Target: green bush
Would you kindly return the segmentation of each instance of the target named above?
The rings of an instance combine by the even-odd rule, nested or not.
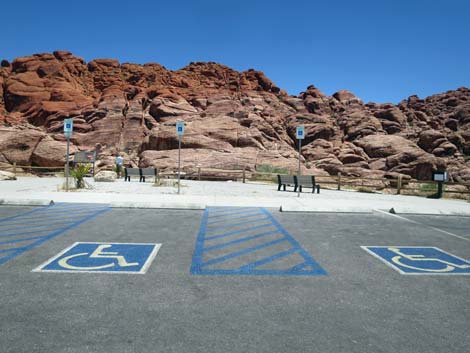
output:
[[[84,177],[90,172],[91,166],[90,164],[77,164],[71,171],[71,175],[75,180],[77,189],[84,188],[85,186]]]
[[[419,190],[422,192],[428,193],[429,192],[437,192],[437,184],[431,183],[424,183],[419,185]]]
[[[277,167],[270,165],[260,165],[256,167],[256,171],[262,173],[282,174],[287,174],[289,173],[287,169],[285,168]]]

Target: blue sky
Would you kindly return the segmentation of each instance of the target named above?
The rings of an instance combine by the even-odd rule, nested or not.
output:
[[[178,69],[193,61],[216,61],[241,71],[253,68],[262,71],[279,86],[296,95],[312,83],[328,95],[347,88],[365,101],[397,102],[413,94],[423,97],[470,84],[470,0],[434,0],[294,1],[219,0],[183,1],[135,1],[83,0],[75,2],[50,0],[52,1],[9,1],[2,3],[2,38],[0,42],[0,58],[11,60],[16,57],[60,49],[69,50],[88,61],[104,57],[115,58],[122,62],[157,62],[170,69]]]

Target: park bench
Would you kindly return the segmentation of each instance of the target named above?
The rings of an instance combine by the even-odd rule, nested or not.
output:
[[[312,188],[312,193],[316,192],[315,191],[315,189],[319,195],[320,191],[320,185],[316,184],[315,181],[315,177],[310,175],[304,175],[306,176],[300,175],[302,176],[294,176],[295,182],[295,187],[294,191],[297,191],[297,188],[299,188],[299,191],[302,192],[302,187]]]
[[[124,168],[124,171],[125,181],[129,181],[130,182],[131,177],[139,177],[139,180],[141,180],[141,176],[140,169],[138,168]]]
[[[278,181],[278,191],[280,191],[282,186],[284,191],[286,191],[286,186],[294,186],[296,189],[296,185],[295,181],[294,176],[290,175],[277,175]]]
[[[157,172],[157,170],[158,169],[149,167],[150,168],[141,168],[140,171],[140,180],[141,182],[145,182],[146,181],[146,177],[152,177],[156,178]]]

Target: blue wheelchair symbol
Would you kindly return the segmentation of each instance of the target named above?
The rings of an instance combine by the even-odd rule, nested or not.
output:
[[[33,271],[36,272],[96,272],[119,273],[145,273],[159,250],[161,244],[140,244],[118,243],[91,243],[79,242],[66,249]]]
[[[402,274],[453,274],[470,275],[470,262],[469,262],[435,247],[414,247],[392,246],[363,246],[362,248]]]

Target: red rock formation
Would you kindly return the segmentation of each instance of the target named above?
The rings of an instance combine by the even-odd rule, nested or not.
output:
[[[239,72],[217,63],[193,63],[175,72],[154,63],[142,65],[123,63],[110,59],[97,59],[87,63],[68,52],[58,51],[51,54],[39,54],[15,59],[12,63],[2,60],[0,68],[0,163],[3,168],[15,162],[22,165],[58,166],[64,163],[63,119],[74,118],[74,132],[71,152],[100,148],[100,167],[105,168],[113,163],[111,155],[117,152],[125,153],[126,164],[143,166],[155,165],[161,168],[174,168],[177,139],[174,132],[176,120],[185,120],[186,133],[183,139],[183,164],[188,167],[242,168],[253,170],[260,165],[265,164],[297,170],[295,127],[303,123],[307,132],[302,149],[302,161],[304,170],[315,174],[340,172],[352,176],[382,176],[392,173],[402,173],[418,179],[429,179],[433,170],[447,168],[455,181],[470,181],[470,89],[462,88],[422,99],[413,96],[397,105],[389,104],[364,103],[350,91],[340,91],[329,97],[312,85],[298,96],[289,96],[259,71]]]

